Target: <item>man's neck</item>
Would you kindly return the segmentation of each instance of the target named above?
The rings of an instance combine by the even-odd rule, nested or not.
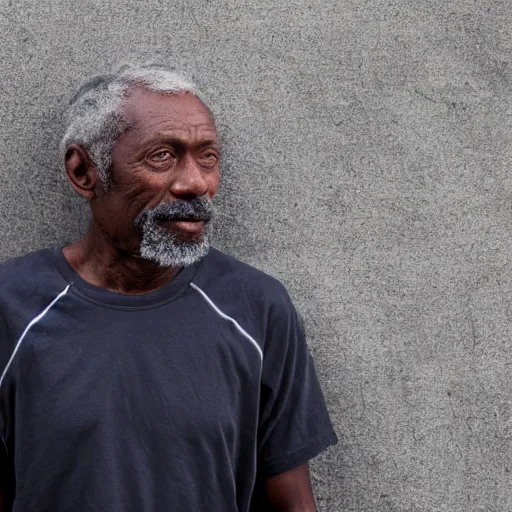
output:
[[[63,253],[68,262],[81,278],[92,285],[112,291],[127,294],[139,294],[146,293],[159,288],[170,282],[178,273],[181,269],[175,268],[163,267],[143,259],[138,256],[114,247],[106,238],[93,227],[81,240],[65,247]]]

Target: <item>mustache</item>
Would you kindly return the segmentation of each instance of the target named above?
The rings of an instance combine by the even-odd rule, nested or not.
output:
[[[145,211],[139,214],[135,220],[135,225],[139,230],[148,221],[202,221],[207,222],[211,220],[214,215],[215,211],[212,200],[207,196],[202,196],[188,200],[176,200],[160,204],[151,209]]]

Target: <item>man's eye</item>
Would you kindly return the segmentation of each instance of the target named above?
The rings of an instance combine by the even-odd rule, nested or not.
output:
[[[202,159],[205,163],[207,165],[215,165],[218,160],[218,157],[216,153],[212,152],[208,152],[202,155]]]
[[[157,161],[162,161],[167,159],[171,157],[171,153],[170,155],[169,151],[158,151],[151,156],[151,159]]]

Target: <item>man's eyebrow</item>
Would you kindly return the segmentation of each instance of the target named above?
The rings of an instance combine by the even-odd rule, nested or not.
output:
[[[151,139],[142,144],[146,148],[149,146],[160,143],[168,143],[179,147],[183,147],[188,145],[187,141],[182,137],[175,135],[170,135],[162,134]],[[207,147],[211,147],[219,151],[221,148],[221,144],[219,140],[214,138],[210,138],[208,139],[203,139],[194,144],[194,147],[198,149],[202,149]]]
[[[207,147],[211,147],[219,151],[220,151],[221,147],[221,143],[218,140],[214,139],[210,139],[208,140],[201,141],[195,146],[199,149],[201,149]]]

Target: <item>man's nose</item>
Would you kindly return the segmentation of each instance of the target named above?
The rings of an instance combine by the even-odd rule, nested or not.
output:
[[[183,158],[182,163],[172,182],[170,189],[172,194],[177,197],[182,196],[192,196],[196,197],[205,195],[208,191],[208,185],[204,177],[201,167],[192,155],[185,155]]]

